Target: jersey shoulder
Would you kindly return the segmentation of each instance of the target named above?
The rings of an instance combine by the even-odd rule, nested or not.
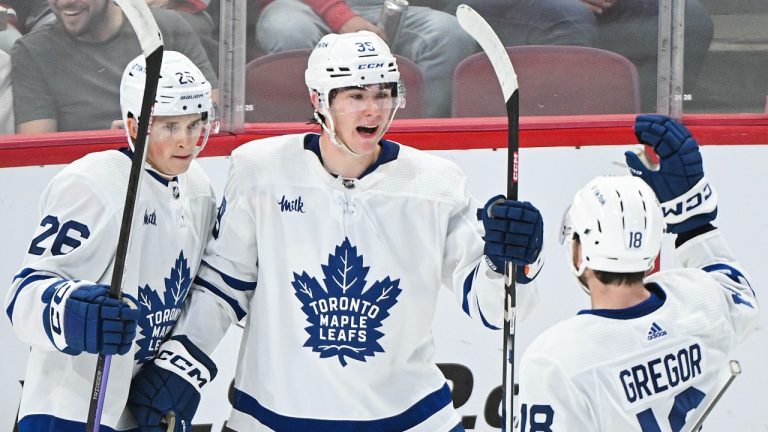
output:
[[[250,184],[262,184],[278,181],[282,183],[289,183],[311,181],[310,174],[307,165],[308,161],[314,160],[321,169],[322,167],[314,154],[304,149],[304,138],[306,134],[291,134],[250,141],[235,149],[231,155],[231,163],[229,180],[245,187]]]
[[[407,168],[418,174],[428,175],[441,174],[450,178],[455,177],[463,177],[465,176],[461,168],[454,162],[445,158],[428,153],[424,151],[395,142],[392,142],[400,147],[399,158]]]
[[[673,301],[680,301],[683,305],[690,304],[690,300],[697,299],[694,303],[699,303],[709,297],[714,296],[720,297],[722,289],[718,283],[705,271],[697,268],[679,268],[662,271],[654,274],[645,279],[645,283],[657,283],[664,291],[669,299]]]
[[[400,147],[397,160],[387,168],[387,186],[397,193],[405,193],[415,196],[422,196],[433,199],[464,202],[468,199],[467,195],[466,176],[462,169],[453,161],[404,145],[394,142]]]
[[[530,345],[523,355],[523,363],[549,364],[554,365],[568,376],[576,376],[614,359],[626,355],[636,345],[632,337],[634,332],[629,323],[590,314],[580,314],[567,319],[556,324],[541,333]],[[605,341],[621,341],[621,343],[609,343]]]
[[[100,152],[91,153],[71,163],[67,166],[54,177],[49,185],[48,189],[57,193],[65,194],[70,193],[89,193],[98,196],[101,200],[110,205],[119,205],[125,200],[125,190],[130,172],[131,160],[126,154],[116,150],[108,150]]]
[[[248,142],[236,148],[231,155],[233,159],[242,160],[254,159],[258,161],[265,157],[281,156],[287,151],[292,149],[299,150],[303,150],[303,140],[306,134],[290,134],[254,140]]]
[[[548,328],[538,335],[530,345],[528,351],[533,352],[557,354],[561,352],[567,352],[567,347],[571,345],[573,341],[581,338],[588,324],[586,322],[587,317],[579,316],[574,316],[559,322]]]
[[[197,161],[192,161],[186,174],[188,185],[188,194],[192,197],[210,197],[211,199],[215,199],[215,194],[213,186],[209,177],[205,170],[200,165]]]

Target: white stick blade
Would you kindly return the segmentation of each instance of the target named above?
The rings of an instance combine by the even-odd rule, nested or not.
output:
[[[456,14],[460,26],[476,40],[488,56],[501,85],[504,98],[505,101],[509,100],[512,95],[518,88],[517,76],[508,55],[505,47],[493,30],[483,17],[470,7],[464,4],[460,4],[457,9]]]
[[[156,22],[145,0],[114,0],[123,11],[130,23],[139,40],[143,52],[145,57],[152,53],[159,47],[163,46],[162,35]]]

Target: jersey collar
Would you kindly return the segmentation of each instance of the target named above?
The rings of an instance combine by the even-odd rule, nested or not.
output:
[[[396,160],[399,154],[399,145],[391,141],[382,139],[379,143],[381,147],[381,151],[375,162],[363,172],[359,178],[360,179],[373,172],[380,166],[389,162]],[[304,146],[305,150],[313,151],[322,164],[323,162],[322,156],[320,150],[320,134],[309,133],[304,138]],[[331,173],[335,177],[339,177],[336,175]]]
[[[172,182],[178,182],[178,176],[175,176],[170,179],[164,177],[159,173],[152,168],[148,166],[144,169],[150,176],[165,186],[167,186]],[[125,147],[118,150],[132,160],[134,153],[132,149]]]
[[[606,318],[625,320],[639,318],[650,314],[660,308],[665,303],[667,296],[663,289],[657,283],[650,283],[645,286],[650,293],[650,297],[642,302],[629,308],[621,309],[590,309],[579,311],[578,315],[594,315]]]

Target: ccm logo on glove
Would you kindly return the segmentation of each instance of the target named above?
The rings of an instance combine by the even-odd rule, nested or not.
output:
[[[663,215],[666,220],[682,221],[688,218],[688,213],[698,214],[698,209],[704,204],[712,204],[704,206],[704,211],[708,212],[714,210],[716,203],[710,201],[714,196],[714,192],[709,183],[703,178],[699,183],[692,188],[689,192],[674,200],[662,203],[661,204]]]
[[[64,308],[67,299],[73,288],[73,284],[71,282],[67,281],[56,290],[53,296],[50,309],[50,325],[51,331],[55,334],[54,339],[56,346],[62,349],[66,346],[66,341],[64,340],[63,333],[62,319],[64,314]]]
[[[212,380],[207,368],[198,361],[189,353],[181,342],[172,339],[164,343],[155,360],[154,361],[157,366],[172,372],[183,378],[189,383],[197,388],[201,388],[206,384]]]

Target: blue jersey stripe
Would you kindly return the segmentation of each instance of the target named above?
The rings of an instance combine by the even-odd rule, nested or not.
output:
[[[253,290],[257,287],[257,282],[252,282],[240,280],[224,273],[212,266],[203,259],[202,263],[212,270],[219,274],[226,284],[232,288],[241,291],[248,291]]]
[[[494,330],[499,330],[500,328],[494,325],[487,320],[482,312],[481,308],[480,311],[480,317],[484,325],[488,328]]]
[[[479,268],[480,263],[478,263],[465,279],[463,286],[463,295],[462,308],[467,315],[471,316],[469,308],[469,294],[472,289],[472,283],[477,272]]]
[[[83,432],[86,428],[86,424],[84,423],[57,418],[49,415],[29,415],[21,419],[18,424],[18,432],[38,432],[45,431],[68,432]],[[103,425],[98,428],[102,432],[118,432],[114,429]],[[121,432],[139,432],[139,428],[131,428],[133,429],[118,431]]]
[[[32,268],[23,268],[18,274],[14,276],[14,280],[21,278],[25,278],[26,277],[32,273],[38,271]]]
[[[253,397],[236,388],[234,390],[234,408],[253,417],[260,422],[270,428],[277,431],[347,432],[378,432],[407,430],[423,422],[445,407],[452,403],[451,391],[446,383],[443,387],[426,396],[408,409],[397,415],[386,418],[371,420],[332,420],[290,417],[278,414],[264,407]]]
[[[14,280],[21,278],[26,278],[19,286],[14,294],[14,295],[6,310],[7,315],[13,324],[13,318],[12,320],[13,312],[18,296],[24,287],[25,287],[30,283],[41,280],[50,279],[54,277],[50,275],[37,275],[29,276],[33,273],[37,271],[37,270],[30,268],[25,268],[14,277]]]
[[[640,303],[625,309],[592,309],[579,311],[578,315],[586,315],[590,314],[606,318],[622,320],[634,319],[648,315],[660,308],[665,303],[667,296],[663,289],[657,283],[650,283],[645,287],[651,294],[649,298]]]
[[[703,267],[702,270],[709,272],[718,272],[725,275],[735,283],[741,285],[747,284],[745,285],[749,287],[752,292],[753,296],[757,296],[749,281],[744,274],[735,268],[729,265],[722,263],[718,263]]]
[[[217,288],[214,285],[198,276],[194,278],[194,283],[199,285],[205,288],[212,293],[216,295],[225,301],[233,310],[236,315],[238,320],[240,320],[247,314],[239,305],[237,301],[233,298],[227,295]]]

